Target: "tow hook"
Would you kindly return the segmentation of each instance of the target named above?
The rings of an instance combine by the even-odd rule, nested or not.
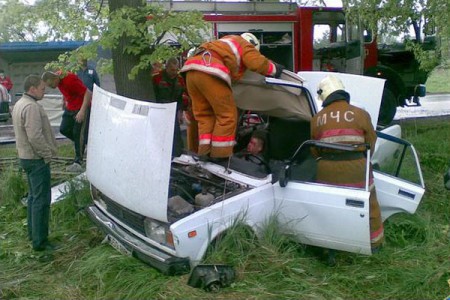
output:
[[[212,265],[197,265],[192,271],[188,280],[188,285],[197,288],[202,288],[206,291],[211,292],[218,292],[222,288],[229,286],[234,281],[235,277],[235,272],[232,266],[211,264]]]

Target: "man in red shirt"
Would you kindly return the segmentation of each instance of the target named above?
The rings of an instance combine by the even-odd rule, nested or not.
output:
[[[42,79],[48,87],[54,88],[58,88],[63,96],[64,106],[64,111],[60,128],[60,132],[65,136],[74,142],[75,152],[75,158],[73,164],[67,168],[68,171],[77,172],[82,172],[83,170],[81,166],[83,157],[84,145],[83,129],[86,125],[85,123],[87,111],[92,97],[91,91],[85,87],[82,81],[74,74],[69,72],[63,73],[56,73],[47,71],[42,74]]]
[[[0,69],[0,84],[1,84],[10,92],[13,86],[13,84],[9,76],[6,76],[4,70],[2,69]]]

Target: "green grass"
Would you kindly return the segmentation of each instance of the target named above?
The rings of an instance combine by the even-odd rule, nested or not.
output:
[[[0,181],[2,200],[0,204],[0,299],[250,299],[443,299],[450,294],[448,281],[450,277],[450,218],[449,209],[450,193],[444,189],[442,175],[449,167],[450,144],[450,124],[449,119],[402,121],[403,135],[416,146],[421,162],[427,190],[416,214],[412,215],[401,214],[393,216],[385,223],[386,245],[380,253],[371,257],[341,252],[337,254],[337,263],[335,267],[328,267],[323,250],[296,244],[278,222],[276,216],[267,222],[261,238],[257,240],[238,220],[229,234],[221,237],[210,250],[205,263],[228,263],[236,269],[237,277],[232,286],[213,294],[187,286],[188,275],[169,277],[163,275],[134,258],[123,256],[102,242],[103,236],[88,219],[83,208],[90,203],[87,185],[80,189],[75,189],[76,184],[69,190],[66,199],[52,206],[51,237],[63,246],[50,262],[42,262],[39,255],[32,251],[26,236],[26,209],[18,201],[26,185],[15,167],[2,170]],[[4,149],[0,148],[0,157],[5,157]],[[12,187],[4,190],[5,185]]]
[[[430,74],[428,78],[426,83],[427,93],[450,93],[450,86],[449,82],[450,78],[450,68],[447,64],[447,66],[440,66],[434,69]]]

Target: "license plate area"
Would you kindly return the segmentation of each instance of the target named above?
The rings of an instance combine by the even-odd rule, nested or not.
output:
[[[111,235],[108,235],[107,238],[110,245],[115,249],[122,254],[127,256],[131,256],[132,254],[130,250],[129,250],[119,242],[116,238]]]

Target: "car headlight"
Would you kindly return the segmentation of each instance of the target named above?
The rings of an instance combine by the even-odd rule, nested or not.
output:
[[[169,229],[169,227],[165,224],[154,220],[147,217],[144,221],[144,228],[146,236],[155,241],[161,244],[169,247],[174,248],[173,238],[172,234]]]

